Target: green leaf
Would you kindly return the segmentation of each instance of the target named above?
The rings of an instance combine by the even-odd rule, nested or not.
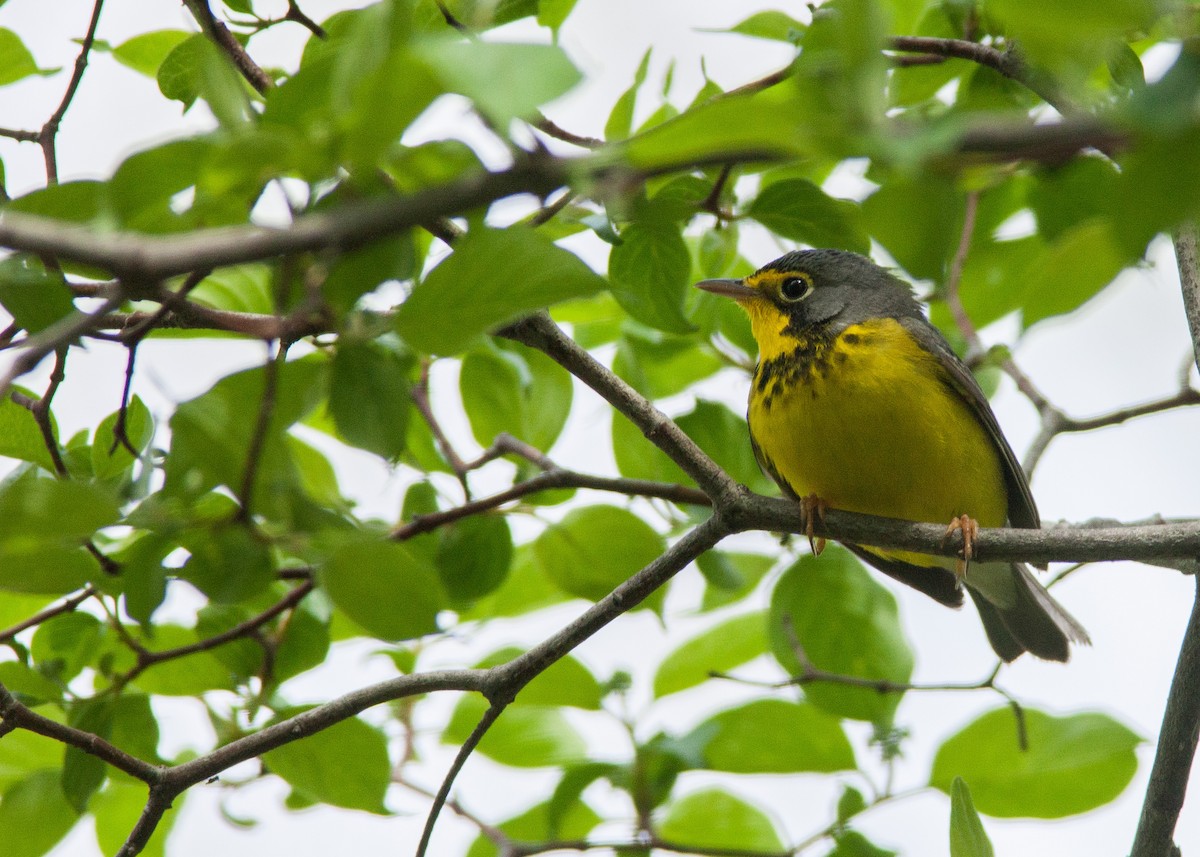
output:
[[[537,22],[542,26],[548,27],[557,34],[559,29],[575,7],[577,0],[538,0]]]
[[[636,319],[652,327],[672,333],[688,333],[694,329],[683,313],[684,300],[688,290],[691,267],[690,254],[677,226],[672,223],[648,221],[631,223],[621,234],[621,241],[610,251],[608,271],[614,296],[623,308]]]
[[[58,701],[62,699],[63,689],[59,684],[49,678],[42,672],[31,668],[17,661],[0,662],[0,682],[10,691],[21,696],[24,703],[30,705],[43,701]],[[4,766],[0,765],[0,791],[4,785]]]
[[[0,456],[28,461],[41,466],[45,471],[53,473],[55,468],[42,434],[33,415],[28,409],[13,402],[10,396],[0,397]],[[19,387],[14,387],[14,391],[36,398],[31,392]],[[57,439],[57,430],[53,432]]]
[[[240,127],[250,116],[246,85],[225,54],[203,34],[196,34],[180,42],[168,52],[159,65],[156,77],[160,91],[166,98],[182,102],[186,111],[199,98],[203,98],[220,124],[227,127]]]
[[[0,262],[0,302],[12,317],[16,324],[30,333],[36,333],[75,311],[72,295],[66,286],[61,272],[48,272],[40,260],[24,255],[14,255]]]
[[[77,813],[84,813],[92,796],[102,785],[108,773],[104,761],[74,746],[68,746],[65,751],[61,782],[64,795]],[[68,725],[107,740],[110,736],[114,721],[114,700],[110,697],[78,701],[70,706]]]
[[[1135,775],[1138,763],[1134,751],[1142,739],[1126,727],[1106,715],[1087,713],[1058,718],[1037,710],[1023,708],[1028,749],[1020,748],[1018,727],[1011,708],[1003,707],[987,712],[941,744],[934,760],[929,784],[950,794],[954,778],[961,777],[971,783],[974,802],[981,812],[998,817],[1059,818],[1091,810],[1117,798]]]
[[[192,35],[185,31],[168,29],[142,33],[131,38],[114,48],[112,52],[114,58],[124,65],[148,77],[155,78],[159,69],[166,57],[173,49]]]
[[[6,205],[7,209],[24,213],[76,222],[100,221],[103,225],[110,225],[107,215],[108,189],[104,183],[88,180],[79,180],[45,187],[14,199]]]
[[[692,485],[692,481],[675,462],[648,440],[637,427],[622,415],[614,410],[611,417],[612,421],[611,431],[613,452],[619,473],[625,477],[679,484]]]
[[[341,312],[346,313],[353,309],[362,296],[371,292],[389,280],[404,280],[412,277],[416,267],[416,250],[413,235],[408,232],[398,236],[373,242],[354,251],[342,254],[334,261],[322,287],[322,292],[328,301]]]
[[[573,398],[573,386],[570,374],[543,353],[517,344],[503,343],[491,348],[482,348],[471,351],[463,359],[459,376],[459,390],[475,439],[485,448],[491,445],[501,433],[507,433],[542,451],[549,451],[560,434],[568,416]]]
[[[1131,259],[1125,253],[1111,221],[1099,217],[1077,224],[1065,232],[1033,260],[1024,279],[1025,300],[1022,307],[1022,322],[1028,327],[1041,320],[1075,310],[1109,284]]]
[[[962,778],[956,776],[952,782],[950,795],[951,799],[950,832],[950,857],[994,857],[993,848],[973,803],[969,788]]]
[[[38,771],[6,789],[0,801],[0,829],[9,832],[4,850],[5,857],[41,857],[63,838],[74,825],[78,816],[63,794],[58,773],[54,771]]]
[[[501,515],[476,515],[456,522],[443,530],[435,559],[438,573],[447,593],[460,603],[467,603],[490,594],[502,585],[511,565],[513,553],[512,537],[508,523]]]
[[[516,705],[508,707],[486,734],[478,746],[478,752],[502,764],[514,767],[553,767],[579,762],[586,756],[586,742],[557,708],[531,705]],[[488,702],[476,694],[467,694],[460,699],[442,736],[442,743],[462,745],[488,708]]]
[[[241,493],[246,476],[247,456],[256,428],[266,386],[265,370],[260,367],[225,376],[204,394],[179,405],[170,421],[172,444],[164,466],[166,496],[195,497],[221,484]],[[277,366],[278,378],[271,404],[271,417],[255,462],[254,511],[279,517],[287,512],[287,500],[295,489],[297,476],[284,440],[284,431],[315,408],[326,387],[324,375],[328,363],[321,354]]]
[[[806,28],[805,24],[780,11],[768,10],[751,15],[729,29],[729,32],[765,39],[795,43]]]
[[[704,753],[708,767],[713,770],[744,774],[809,772],[828,772],[854,769],[856,765],[854,753],[838,719],[807,703],[797,703],[779,699],[760,699],[716,714],[699,724],[693,731],[693,736],[707,736]]]
[[[92,469],[94,476],[101,480],[111,479],[127,472],[137,458],[124,443],[116,438],[115,430],[120,414],[118,410],[105,418],[96,429],[91,449]],[[133,395],[129,402],[125,412],[124,439],[140,455],[147,447],[154,433],[153,417],[138,395]]]
[[[547,528],[534,543],[535,556],[545,573],[565,592],[594,601],[604,597],[633,574],[662,554],[666,546],[663,537],[647,524],[629,511],[612,506],[594,505],[573,510],[562,521]],[[647,601],[661,603],[661,593]]]
[[[568,706],[590,710],[600,710],[602,690],[594,675],[579,661],[569,654],[551,664],[519,692],[514,704],[519,705],[552,706]],[[504,664],[523,654],[524,650],[516,647],[509,647],[495,651],[476,664],[476,668],[488,668]]]
[[[697,561],[697,566],[703,575],[706,583],[701,610],[708,611],[732,604],[744,598],[756,589],[760,581],[775,564],[774,558],[761,555],[711,550],[702,555]]]
[[[340,435],[350,444],[377,454],[388,460],[395,460],[404,450],[407,425],[412,403],[410,378],[415,362],[411,355],[401,353],[373,342],[355,342],[343,337],[335,353],[330,372],[329,408]]]
[[[836,843],[836,847],[825,856],[828,857],[896,857],[897,852],[879,847],[870,842],[864,835],[855,830],[848,830],[834,836]]]
[[[727,364],[711,350],[689,336],[670,336],[630,326],[618,342],[617,352],[613,360],[613,371],[649,399],[665,398],[684,391],[694,383],[714,374]]]
[[[1101,156],[1076,157],[1059,168],[1047,172],[1029,185],[1028,202],[1037,219],[1039,233],[1048,239],[1057,239],[1077,224],[1099,215],[1111,213],[1121,174],[1110,160]]]
[[[426,43],[418,49],[448,89],[471,98],[478,108],[503,128],[513,119],[529,117],[542,105],[566,93],[583,78],[561,47],[552,45],[478,41],[469,42],[440,40]],[[498,80],[504,80],[504,86],[495,85]]]
[[[499,588],[461,613],[463,619],[485,619],[521,616],[564,601],[570,596],[555,587],[535,558],[532,543],[526,543],[515,548],[513,560],[508,574]]]
[[[862,203],[863,220],[870,233],[907,272],[917,278],[941,282],[957,245],[962,226],[964,198],[953,183],[941,177],[920,175],[891,178]]]
[[[499,830],[516,842],[539,842],[558,839],[569,840],[582,840],[603,819],[582,800],[574,800],[564,811],[556,813],[550,802],[539,803],[528,810],[497,825]],[[466,857],[499,857],[499,851],[494,842],[481,834],[471,846]]]
[[[704,849],[736,849],[740,851],[778,852],[785,850],[774,824],[763,810],[723,789],[712,787],[693,792],[670,803],[656,831],[663,839]]]
[[[843,786],[843,790],[837,804],[837,819],[839,823],[843,824],[868,808],[867,801],[861,792],[850,786]]]
[[[284,779],[288,784],[308,798],[336,806],[386,815],[383,799],[391,779],[391,770],[387,749],[387,739],[380,730],[357,717],[350,717],[311,735],[276,748],[262,755],[268,770]],[[281,712],[285,717],[300,714],[302,709]]]
[[[568,299],[592,294],[606,287],[604,281],[573,254],[558,247],[534,231],[519,228],[505,230],[475,229],[456,244],[454,252],[419,283],[396,314],[396,330],[417,349],[430,353],[450,354],[463,350],[477,335],[526,313]]]
[[[32,75],[47,75],[56,73],[59,69],[43,69],[38,66],[33,56],[16,33],[6,28],[0,28],[0,86],[8,85]]]
[[[38,625],[30,644],[30,655],[40,671],[45,675],[52,676],[58,681],[65,683],[77,676],[93,660],[102,635],[102,627],[99,620],[89,614],[75,612],[56,616]]]
[[[749,440],[749,431],[745,419],[720,403],[698,400],[692,411],[677,418],[676,422],[703,450],[733,478],[759,493],[774,493],[774,483],[765,475],[755,459]]]
[[[212,690],[233,690],[235,686],[234,678],[227,667],[209,651],[201,651],[182,658],[163,660],[150,667],[135,678],[133,684],[147,694],[168,696],[195,697]],[[200,640],[195,630],[172,625],[159,624],[154,626],[154,639],[140,639],[142,644],[155,651],[165,651],[195,644]]]
[[[244,265],[227,267],[210,274],[189,293],[189,299],[219,309],[248,313],[271,314],[276,312],[275,300],[271,284],[272,272],[268,266],[252,263]]]
[[[38,478],[31,472],[27,475],[19,477],[0,487],[0,553],[16,554],[46,544],[73,545],[92,536],[97,530],[115,523],[120,517],[116,501],[104,490],[87,484]]]
[[[713,672],[725,672],[767,652],[766,617],[762,610],[731,618],[684,642],[663,658],[654,677],[653,688],[655,697],[660,697],[696,686],[708,680]]]
[[[800,672],[793,646],[793,634],[813,666],[831,673],[903,684],[911,680],[914,658],[901,629],[895,597],[873,579],[868,571],[846,549],[831,546],[819,557],[805,555],[783,574],[772,596],[769,627],[772,651],[779,662],[791,675]],[[815,681],[804,688],[810,702],[835,715],[889,725],[902,695],[898,693],[882,694],[874,690]]]
[[[335,605],[371,635],[386,640],[405,640],[437,631],[437,615],[444,605],[445,597],[436,573],[401,545],[383,541],[350,543],[336,550],[320,571],[321,583]]]
[[[637,93],[645,81],[653,48],[647,48],[640,61],[631,86],[617,99],[607,119],[605,127],[605,138],[610,141],[625,139],[629,136],[632,129],[633,115],[636,104]]]
[[[757,196],[748,211],[749,215],[780,236],[803,242],[815,247],[836,247],[864,254],[869,253],[870,241],[863,227],[860,207],[852,201],[832,198],[813,183],[800,179],[792,179],[773,183]]]
[[[191,555],[179,572],[181,578],[194,585],[210,599],[217,602],[230,603],[246,600],[264,592],[276,577],[270,549],[263,539],[244,526],[234,524],[189,531],[180,539]]]

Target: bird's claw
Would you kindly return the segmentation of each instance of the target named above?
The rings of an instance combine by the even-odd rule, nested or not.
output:
[[[974,555],[974,544],[979,532],[979,525],[977,521],[968,515],[961,515],[951,520],[947,527],[942,540],[943,546],[955,531],[961,531],[963,543],[960,559],[956,560],[955,573],[961,578],[965,578],[971,561]]]
[[[826,505],[824,501],[815,494],[810,494],[800,500],[802,515],[805,527],[805,532],[814,556],[819,556],[823,551],[826,545],[826,539],[815,536],[815,520],[819,518],[823,525],[825,521]]]

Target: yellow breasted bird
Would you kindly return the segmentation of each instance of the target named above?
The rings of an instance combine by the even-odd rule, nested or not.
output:
[[[830,508],[921,522],[945,523],[964,532],[964,562],[918,553],[847,544],[865,562],[951,607],[961,607],[963,583],[976,605],[992,648],[1007,662],[1027,651],[1043,659],[1067,661],[1070,642],[1090,643],[1086,631],[1051,596],[1025,565],[1017,563],[969,563],[971,538],[978,526],[1038,528],[1040,519],[1025,476],[976,380],[937,330],[926,320],[908,285],[861,255],[835,250],[809,250],[788,253],[742,280],[721,279],[699,282],[699,288],[735,299],[747,313],[760,351],[749,396],[748,419],[752,445],[759,463],[787,495],[802,502],[809,515]]]

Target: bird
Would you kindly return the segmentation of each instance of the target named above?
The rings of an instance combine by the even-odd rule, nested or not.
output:
[[[925,316],[909,285],[861,254],[833,249],[807,249],[787,253],[742,279],[708,279],[695,284],[703,290],[735,300],[747,314],[759,353],[750,388],[747,418],[752,449],[761,467],[788,496],[802,504],[814,553],[824,544],[812,539],[812,520],[828,508],[918,522],[948,523],[947,534],[961,529],[964,543],[961,559],[855,544],[845,546],[869,565],[950,607],[962,606],[964,588],[974,601],[992,649],[1007,663],[1026,652],[1044,660],[1067,662],[1071,643],[1090,644],[1086,629],[1053,598],[1024,563],[971,562],[978,527],[1039,528],[1040,518],[1026,477],[974,375]]]

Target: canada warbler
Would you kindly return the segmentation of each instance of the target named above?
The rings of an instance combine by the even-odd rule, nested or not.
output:
[[[1067,661],[1070,642],[1089,643],[1086,631],[1051,596],[1023,563],[970,563],[972,538],[978,526],[1038,528],[1040,519],[1025,476],[976,380],[937,330],[925,318],[909,287],[862,255],[834,250],[808,250],[788,253],[742,280],[720,279],[699,282],[699,288],[735,299],[747,313],[760,351],[749,395],[748,420],[752,445],[759,463],[787,495],[802,502],[810,520],[825,507],[920,522],[946,523],[964,533],[963,561],[864,545],[846,546],[869,564],[951,607],[962,606],[962,583],[974,600],[992,648],[1007,662],[1028,651],[1043,659]]]

